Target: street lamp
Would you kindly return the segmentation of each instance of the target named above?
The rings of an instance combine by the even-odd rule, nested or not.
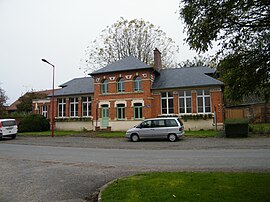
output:
[[[52,109],[51,121],[52,133],[52,137],[54,137],[54,78],[55,70],[55,66],[46,60],[45,59],[41,59],[42,61],[52,66],[53,68],[53,79],[52,84],[53,82],[52,87],[53,87],[52,90],[52,105],[51,109]]]

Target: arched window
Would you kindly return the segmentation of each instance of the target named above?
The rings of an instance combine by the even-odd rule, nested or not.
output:
[[[142,91],[142,83],[141,76],[140,78],[139,76],[135,78],[134,81],[134,90],[135,92]]]
[[[117,83],[117,91],[120,92],[125,92],[124,85],[125,82],[123,78],[120,78]]]
[[[107,94],[108,92],[108,80],[103,80],[103,82],[101,84],[101,93],[103,94]]]

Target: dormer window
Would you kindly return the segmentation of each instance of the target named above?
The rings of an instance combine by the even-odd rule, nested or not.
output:
[[[134,81],[134,90],[135,92],[142,91],[142,83],[141,76],[140,78],[139,76],[135,78]]]
[[[108,80],[103,80],[103,82],[101,84],[101,93],[103,94],[107,94],[108,92]]]
[[[125,82],[123,78],[120,78],[117,83],[117,92],[125,92],[124,84]]]

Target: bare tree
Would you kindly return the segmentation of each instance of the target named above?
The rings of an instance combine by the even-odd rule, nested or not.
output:
[[[82,61],[86,64],[84,68],[85,71],[93,71],[103,67],[111,63],[121,59],[127,56],[133,55],[135,57],[148,64],[153,64],[153,51],[156,47],[161,51],[162,55],[162,59],[163,67],[166,68],[176,66],[176,62],[174,57],[177,52],[179,48],[172,39],[166,36],[166,33],[159,28],[147,21],[135,19],[129,21],[123,18],[112,25],[103,30],[98,38],[92,42],[90,46],[89,45],[85,51],[86,58]]]

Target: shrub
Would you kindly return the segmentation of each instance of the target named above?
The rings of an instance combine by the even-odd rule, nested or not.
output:
[[[248,121],[247,119],[229,119],[225,121],[225,133],[226,137],[247,137],[248,135],[249,128]]]
[[[41,115],[29,115],[22,119],[20,123],[19,122],[18,131],[21,132],[37,132],[46,131],[50,130],[50,126],[49,122],[46,118]]]

